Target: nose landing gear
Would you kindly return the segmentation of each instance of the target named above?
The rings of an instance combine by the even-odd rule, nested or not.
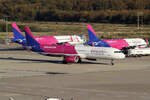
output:
[[[112,58],[111,63],[112,67],[114,64],[113,60],[114,61]]]

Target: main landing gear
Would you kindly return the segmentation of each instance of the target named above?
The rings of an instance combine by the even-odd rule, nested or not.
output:
[[[67,64],[68,62],[64,60],[62,62],[63,64]]]

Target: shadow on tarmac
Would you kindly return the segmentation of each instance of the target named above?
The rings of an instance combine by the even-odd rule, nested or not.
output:
[[[29,61],[28,64],[29,62],[34,63],[50,63],[59,64],[63,64],[62,61],[61,59],[61,61],[55,60],[48,60],[36,59],[32,59],[18,58],[11,57],[3,58],[5,57],[0,57],[0,60],[9,60],[22,61]],[[68,65],[73,64],[94,64],[107,65],[111,65],[108,63],[104,63],[96,62],[84,61],[80,62],[82,63],[68,63]]]
[[[55,72],[46,72],[45,74],[53,75],[64,74],[69,74],[67,73]]]
[[[0,57],[0,60],[10,60],[23,61],[28,61],[34,63],[32,62],[41,63],[61,63],[61,61],[49,60],[36,59],[32,59],[18,58],[8,57],[6,58]]]
[[[88,61],[84,61],[79,64],[94,64],[107,65],[111,65],[108,63],[104,63],[98,62],[94,62],[90,61],[92,62]]]
[[[22,47],[17,47],[19,48],[8,48],[0,49],[0,51],[22,51],[26,50],[26,49]]]

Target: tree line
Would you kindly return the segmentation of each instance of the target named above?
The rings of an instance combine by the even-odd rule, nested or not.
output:
[[[143,24],[150,24],[150,0],[0,0],[0,17],[1,19],[5,17],[5,16],[9,16],[9,20],[22,21],[61,21],[82,22],[93,22],[112,23],[121,23],[132,24],[137,23],[137,16],[143,20],[141,21],[145,23]]]

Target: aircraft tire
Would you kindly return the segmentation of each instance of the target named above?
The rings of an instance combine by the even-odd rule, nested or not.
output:
[[[75,63],[78,63],[79,62],[79,58],[80,57],[76,56],[75,61]]]
[[[67,64],[67,61],[63,60],[62,62],[63,64]]]

